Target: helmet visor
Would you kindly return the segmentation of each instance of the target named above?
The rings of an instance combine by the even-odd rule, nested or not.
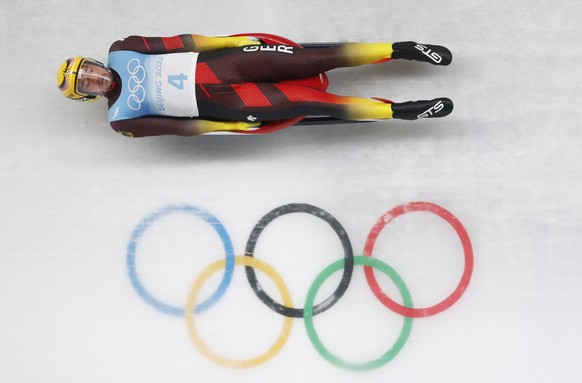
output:
[[[101,63],[91,59],[84,59],[79,69],[77,79],[77,89],[78,93],[89,96],[99,96],[104,94],[112,88],[113,80],[110,70]]]

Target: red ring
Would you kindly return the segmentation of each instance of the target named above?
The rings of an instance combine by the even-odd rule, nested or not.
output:
[[[465,266],[460,282],[453,292],[441,302],[429,307],[423,308],[411,308],[403,306],[394,301],[385,294],[381,289],[375,277],[373,268],[366,266],[364,268],[367,281],[372,291],[384,306],[397,313],[406,317],[417,318],[432,316],[445,310],[452,306],[462,295],[468,286],[470,281],[473,269],[473,251],[469,237],[465,229],[459,220],[447,210],[435,204],[427,202],[414,202],[402,205],[393,209],[385,214],[379,219],[371,230],[366,241],[364,252],[364,256],[372,256],[373,250],[377,237],[386,225],[394,219],[401,215],[411,212],[420,211],[429,212],[437,215],[447,221],[453,228],[456,232],[463,246]]]

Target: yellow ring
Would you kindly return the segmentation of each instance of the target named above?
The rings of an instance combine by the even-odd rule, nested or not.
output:
[[[194,309],[197,296],[202,286],[212,274],[224,268],[227,260],[220,260],[207,267],[200,275],[194,283],[189,295],[185,309],[185,317],[191,339],[205,357],[222,366],[233,368],[248,368],[257,366],[267,361],[276,355],[282,348],[289,337],[292,325],[292,318],[288,317],[284,318],[283,325],[279,337],[273,345],[264,353],[251,359],[239,360],[230,359],[222,357],[211,351],[198,334],[195,323],[195,316]],[[292,307],[292,302],[289,290],[278,273],[269,265],[255,258],[246,256],[235,256],[235,265],[239,265],[250,266],[263,272],[272,279],[281,294],[283,302],[287,307]]]

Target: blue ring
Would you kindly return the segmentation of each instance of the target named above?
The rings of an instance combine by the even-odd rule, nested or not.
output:
[[[221,222],[211,214],[200,208],[188,205],[170,205],[150,214],[146,218],[141,221],[133,233],[127,249],[127,264],[129,277],[134,288],[140,296],[145,301],[156,309],[164,313],[177,316],[184,316],[184,308],[181,308],[168,305],[156,299],[148,292],[140,281],[137,274],[135,260],[135,255],[138,243],[145,230],[152,224],[166,215],[175,212],[185,212],[202,218],[212,226],[219,235],[222,241],[226,255],[226,259],[225,272],[221,282],[216,291],[206,300],[199,304],[195,308],[195,313],[202,313],[216,303],[223,295],[229,286],[232,279],[235,264],[233,247],[229,236]]]

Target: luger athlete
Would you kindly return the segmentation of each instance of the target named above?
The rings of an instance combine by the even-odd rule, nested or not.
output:
[[[410,42],[384,43],[338,43],[308,49],[289,45],[263,45],[258,39],[250,36],[209,37],[189,34],[165,38],[134,36],[113,43],[109,52],[107,66],[90,58],[77,57],[68,59],[58,70],[57,79],[59,88],[66,97],[82,101],[95,100],[104,95],[109,101],[108,117],[112,128],[119,133],[131,137],[166,135],[190,136],[219,131],[243,131],[261,126],[261,122],[286,119],[301,116],[327,116],[347,120],[380,120],[393,118],[410,120],[446,116],[454,109],[451,100],[443,98],[427,101],[395,103],[384,100],[334,95],[305,85],[300,81],[338,67],[348,67],[399,59],[422,61],[436,65],[449,65],[452,59],[451,52],[444,47]]]

